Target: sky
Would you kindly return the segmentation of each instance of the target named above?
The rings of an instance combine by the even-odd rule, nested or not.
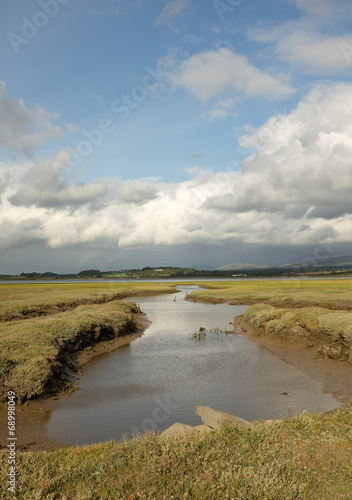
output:
[[[237,262],[267,265],[307,262],[352,253],[352,2],[346,0],[89,0],[18,0],[0,4],[0,273],[43,272],[78,272],[83,269],[113,270],[151,266],[195,266],[209,269]]]

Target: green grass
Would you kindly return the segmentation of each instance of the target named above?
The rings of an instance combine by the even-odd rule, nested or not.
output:
[[[204,282],[199,285],[207,289],[203,291],[194,291],[189,295],[188,300],[192,300],[211,303],[219,303],[228,302],[232,304],[243,304],[266,303],[278,306],[299,307],[316,305],[322,307],[336,309],[352,307],[352,280],[335,280],[331,279],[327,280],[284,280],[221,282]]]
[[[318,341],[339,342],[347,351],[347,356],[352,362],[352,280],[305,280],[291,280],[228,282],[207,282],[201,285],[207,290],[193,292],[188,296],[188,300],[215,303],[229,302],[231,304],[252,304],[242,317],[255,328],[260,328],[263,333],[271,333],[295,336],[299,335],[313,338]]]
[[[347,347],[352,348],[352,312],[348,311],[333,311],[326,309],[315,307],[310,307],[295,309],[286,309],[278,308],[265,304],[258,304],[248,308],[242,318],[256,328],[262,328],[265,333],[278,333],[283,332],[287,333],[291,330],[298,327],[305,329],[308,333],[313,334],[316,338],[325,337],[332,342],[336,342],[340,341]]]
[[[26,285],[15,284],[0,286],[0,317],[8,321],[0,322],[0,397],[4,398],[7,390],[14,390],[21,401],[41,395],[61,373],[64,361],[59,359],[63,352],[80,350],[86,346],[101,340],[115,338],[134,331],[138,328],[137,310],[133,304],[118,301],[113,299],[129,296],[162,293],[169,293],[174,290],[171,286],[147,283],[143,284],[62,284],[50,285],[46,284]]]
[[[175,290],[170,284],[148,283],[75,283],[69,284],[63,283],[57,284],[41,283],[39,284],[0,284],[0,321],[15,319],[20,319],[26,316],[56,313],[57,312],[83,304],[103,303],[108,301],[141,295],[151,295],[174,292]]]
[[[301,338],[321,346],[325,345],[329,348],[334,348],[338,347],[339,351],[338,357],[343,360],[347,360],[352,363],[352,312],[346,311],[325,309],[317,307],[309,307],[293,309],[286,309],[279,308],[266,304],[258,304],[249,307],[243,316],[243,319],[262,334],[274,334],[287,340],[297,341],[297,338]]]
[[[331,415],[312,415],[305,413],[297,417],[269,426],[259,422],[244,428],[223,428],[214,432],[182,437],[163,437],[151,435],[123,443],[109,442],[97,445],[71,448],[48,453],[18,453],[16,466],[18,491],[16,499],[81,499],[174,499],[193,499],[298,500],[345,499],[351,498],[352,462],[352,409],[349,405]],[[7,452],[3,450],[0,454],[3,464],[0,473],[1,484],[6,485]],[[4,493],[1,499],[13,498],[13,494]]]
[[[134,315],[135,309],[133,304],[112,301],[105,305],[98,305],[80,306],[71,311],[47,317],[1,323],[0,348],[0,374],[4,391],[13,390],[19,398],[24,399],[31,398],[42,394],[48,382],[55,376],[56,372],[61,366],[58,362],[58,357],[62,352],[62,346],[71,351],[75,351],[101,339],[114,338],[136,330],[137,326]]]
[[[259,422],[248,427],[235,429],[226,428],[206,434],[181,437],[163,437],[152,435],[123,443],[109,442],[91,446],[75,447],[48,453],[16,453],[17,498],[24,499],[161,499],[195,499],[298,500],[345,499],[352,498],[352,407],[351,403],[329,415],[312,415],[304,413],[300,416],[269,426]],[[3,319],[35,317],[0,323],[0,366],[7,383],[17,383],[22,391],[28,383],[27,392],[39,393],[52,362],[51,358],[63,333],[66,342],[76,342],[88,332],[93,333],[124,328],[124,318],[129,322],[130,307],[115,301],[121,296],[173,292],[169,285],[143,284],[92,284],[65,285],[0,285],[0,314]],[[244,315],[247,321],[269,333],[303,330],[314,336],[324,335],[333,342],[341,342],[350,347],[352,342],[351,312],[342,309],[352,304],[352,286],[350,280],[279,281],[205,283],[206,291],[192,293],[190,299],[213,303],[222,302],[253,304]],[[2,499],[13,498],[14,494],[5,492],[8,450],[0,450]],[[21,375],[15,375],[19,366]]]

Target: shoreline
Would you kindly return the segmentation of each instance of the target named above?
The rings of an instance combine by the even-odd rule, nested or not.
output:
[[[319,355],[319,350],[323,343],[308,347],[307,341],[297,336],[290,339],[281,338],[274,334],[264,334],[261,329],[253,327],[240,316],[235,318],[234,324],[239,334],[256,343],[274,354],[284,361],[305,373],[311,378],[322,385],[324,392],[332,394],[342,404],[347,403],[352,397],[352,364],[345,360],[332,359],[323,357]]]
[[[135,340],[143,336],[145,329],[149,326],[149,321],[142,315],[138,318],[142,326],[142,331],[135,332],[110,340],[105,340],[97,343],[93,346],[89,346],[76,353],[75,360],[78,364],[78,372],[71,377],[71,388],[63,390],[52,396],[47,394],[35,399],[25,401],[24,403],[16,405],[16,424],[17,450],[21,452],[48,451],[53,451],[72,447],[72,445],[65,444],[50,438],[45,434],[45,426],[50,418],[51,411],[56,401],[62,398],[67,397],[76,390],[79,390],[79,380],[86,366],[111,353],[127,347]],[[0,422],[7,422],[7,404],[3,402],[0,406]],[[6,448],[6,438],[1,438],[0,449]],[[72,385],[76,379],[75,386]]]
[[[48,438],[45,434],[45,428],[56,400],[66,397],[79,388],[79,379],[86,366],[110,353],[129,346],[131,342],[142,336],[150,323],[143,313],[138,316],[139,327],[137,331],[111,340],[103,339],[93,345],[89,345],[73,354],[68,361],[74,361],[77,370],[71,370],[70,379],[71,387],[68,387],[54,395],[46,394],[36,399],[27,401],[22,404],[18,404],[16,408],[16,423],[17,449],[22,452],[43,451],[53,451],[73,446]],[[341,406],[352,398],[352,364],[346,361],[325,358],[318,355],[319,345],[307,348],[307,341],[297,336],[290,339],[279,337],[274,334],[264,335],[262,330],[251,326],[241,315],[235,318],[234,324],[237,330],[234,334],[239,334],[256,343],[303,372],[322,385],[324,392],[332,394]],[[7,404],[0,404],[0,421],[6,421]],[[0,442],[0,449],[4,447]]]

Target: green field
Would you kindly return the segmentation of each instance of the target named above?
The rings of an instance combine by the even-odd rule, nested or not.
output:
[[[130,283],[99,283],[95,282],[87,283],[78,283],[63,283],[51,284],[47,283],[25,284],[0,284],[0,321],[4,321],[31,316],[37,316],[45,314],[52,314],[58,312],[84,304],[90,304],[103,303],[112,300],[117,300],[138,295],[153,295],[161,293],[169,293],[174,291],[172,285],[168,284],[134,282]]]

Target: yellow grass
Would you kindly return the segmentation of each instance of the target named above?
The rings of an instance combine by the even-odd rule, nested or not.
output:
[[[153,435],[123,443],[109,442],[91,446],[71,448],[49,453],[18,453],[16,466],[17,480],[16,498],[58,500],[119,499],[174,500],[187,499],[212,500],[216,499],[269,500],[334,500],[351,498],[352,464],[352,409],[349,405],[331,415],[312,415],[305,413],[297,417],[269,426],[259,422],[244,428],[224,428],[207,434],[189,435],[182,437],[160,437]],[[7,480],[7,452],[3,450],[0,454],[1,467],[0,479],[3,489]],[[14,495],[3,490],[3,499],[13,499]]]
[[[138,327],[136,316],[138,311],[132,304],[119,302],[113,299],[142,294],[169,293],[175,290],[168,285],[159,285],[154,283],[110,284],[45,284],[27,285],[13,284],[0,286],[0,317],[6,321],[0,322],[0,396],[4,397],[7,390],[13,390],[21,400],[41,395],[48,387],[48,383],[59,376],[63,368],[63,362],[58,362],[58,357],[68,351],[72,352],[98,341],[116,337],[135,331]]]
[[[329,415],[302,415],[271,426],[259,422],[248,427],[236,429],[226,428],[206,434],[181,437],[160,437],[152,435],[123,443],[110,442],[91,446],[70,448],[49,453],[17,453],[16,460],[17,489],[16,498],[23,499],[79,500],[98,499],[186,499],[300,500],[343,499],[352,498],[352,408],[351,404]],[[33,374],[30,390],[37,391],[50,364],[44,361],[55,355],[56,344],[63,332],[67,343],[82,338],[77,332],[94,332],[124,327],[133,307],[113,300],[129,295],[172,291],[170,285],[132,284],[107,284],[67,285],[12,285],[0,288],[0,313],[5,319],[50,313],[50,317],[26,319],[0,324],[0,352],[3,357],[3,375],[14,378],[14,367],[23,367],[22,377],[17,377],[20,389],[27,383],[27,378]],[[350,280],[300,281],[208,282],[206,292],[193,292],[189,298],[209,302],[229,302],[247,304],[265,303],[249,308],[246,314],[250,322],[271,332],[279,332],[292,327],[300,327],[318,336],[322,331],[333,341],[351,342],[351,312],[343,310],[352,302],[352,289]],[[14,494],[6,491],[8,467],[8,452],[0,449],[0,481],[3,499],[14,499]],[[38,352],[42,353],[40,359],[36,359]]]
[[[348,279],[311,280],[301,279],[295,280],[240,281],[232,282],[209,282],[201,283],[200,286],[208,290],[191,292],[188,300],[193,300],[212,303],[228,302],[238,304],[269,303],[273,305],[282,306],[299,307],[316,305],[329,308],[342,308],[346,307],[346,303],[352,307],[352,280]]]
[[[150,295],[164,293],[170,293],[176,290],[170,284],[148,283],[132,282],[134,283],[101,283],[94,282],[90,283],[76,283],[68,284],[64,283],[50,284],[45,283],[31,284],[0,284],[0,320],[21,318],[25,315],[37,315],[55,312],[86,303],[99,303],[127,297],[146,294]]]

